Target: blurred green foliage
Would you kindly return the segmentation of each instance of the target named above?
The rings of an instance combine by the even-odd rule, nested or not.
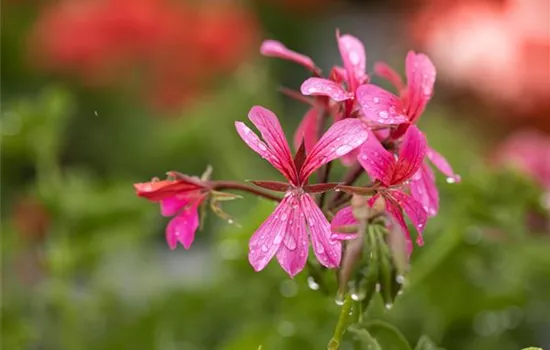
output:
[[[1,349],[160,349],[164,350],[325,349],[341,312],[332,295],[308,288],[307,271],[292,280],[274,263],[260,273],[254,273],[247,260],[247,240],[274,207],[270,202],[250,197],[223,205],[238,221],[232,226],[210,215],[191,250],[168,250],[163,233],[167,220],[160,216],[157,206],[135,197],[131,183],[142,182],[173,169],[196,176],[212,164],[215,179],[279,179],[271,167],[247,149],[234,132],[234,120],[244,120],[251,105],[260,104],[277,111],[289,136],[300,115],[286,115],[276,96],[276,81],[261,62],[245,64],[213,94],[198,101],[194,107],[169,120],[150,115],[142,106],[106,92],[101,94],[58,83],[22,95],[20,85],[2,80],[2,300]],[[441,213],[427,224],[424,247],[415,249],[404,289],[391,310],[386,310],[380,297],[374,300],[361,325],[352,327],[344,338],[342,349],[426,349],[516,350],[532,344],[548,344],[550,318],[550,237],[541,224],[549,220],[540,203],[540,189],[519,174],[491,169],[485,157],[491,131],[455,116],[452,106],[431,105],[421,124],[432,147],[444,154],[463,177],[462,184],[441,183]],[[13,82],[23,75],[14,54],[1,68],[17,66],[8,77]],[[14,36],[5,44],[5,30],[2,45],[16,45]],[[273,31],[283,23],[273,17]],[[29,200],[37,205],[29,207],[19,204]]]

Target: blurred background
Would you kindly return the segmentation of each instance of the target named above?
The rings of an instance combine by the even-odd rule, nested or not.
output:
[[[136,197],[132,185],[173,170],[198,176],[211,164],[214,179],[278,179],[278,175],[238,139],[233,122],[245,119],[250,106],[260,104],[277,112],[289,136],[307,109],[276,92],[280,85],[297,89],[308,73],[291,63],[259,57],[259,45],[264,38],[278,39],[291,48],[311,56],[325,72],[339,62],[334,29],[357,36],[366,44],[369,72],[375,61],[385,60],[403,74],[405,56],[408,49],[429,53],[438,70],[436,93],[420,123],[432,146],[446,156],[464,181],[449,185],[440,177],[441,213],[427,224],[424,247],[415,249],[405,291],[389,312],[376,299],[366,318],[383,320],[397,327],[412,345],[425,333],[444,349],[513,350],[535,345],[550,348],[550,2],[546,0],[383,0],[360,1],[298,0],[201,1],[181,0],[2,0],[1,63],[1,146],[2,298],[1,349],[228,349],[325,349],[340,312],[331,295],[308,288],[306,271],[291,281],[275,263],[255,274],[247,261],[247,240],[272,209],[272,203],[250,197],[223,206],[238,222],[230,225],[210,213],[191,250],[169,250],[163,235],[167,219],[160,216],[158,205]]]

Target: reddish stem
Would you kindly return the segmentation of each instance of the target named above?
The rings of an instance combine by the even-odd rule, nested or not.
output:
[[[235,190],[239,191],[246,192],[268,199],[279,202],[283,199],[282,198],[269,192],[263,190],[258,188],[237,182],[231,181],[210,181],[211,189],[216,190]]]

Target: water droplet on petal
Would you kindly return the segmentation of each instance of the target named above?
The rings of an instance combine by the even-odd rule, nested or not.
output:
[[[342,156],[348,153],[353,149],[351,146],[347,145],[341,145],[335,150],[335,154],[338,156]]]
[[[261,248],[261,249],[263,252],[267,252],[268,250],[268,246],[265,244],[263,244]]]
[[[260,142],[258,144],[258,148],[263,151],[266,151],[267,149],[264,143]]]
[[[380,99],[378,97],[374,97],[373,100],[373,102],[377,104],[380,103]]]
[[[387,111],[381,111],[378,113],[379,117],[384,119],[388,118],[389,115]]]

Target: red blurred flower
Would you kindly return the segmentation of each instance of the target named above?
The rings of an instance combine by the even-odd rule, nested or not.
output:
[[[12,216],[14,227],[21,238],[30,243],[34,243],[41,242],[46,236],[50,226],[51,218],[49,213],[43,203],[33,196],[28,196],[17,199]]]
[[[75,76],[87,85],[100,86],[118,86],[121,81],[133,86],[137,72],[140,78],[138,88],[153,103],[159,107],[177,107],[208,89],[219,75],[233,71],[247,55],[255,42],[257,30],[256,20],[251,13],[231,2],[212,1],[204,3],[176,2],[167,0],[84,0],[76,1],[64,0],[50,5],[42,11],[30,36],[30,45],[33,62],[44,70],[64,73]]]

